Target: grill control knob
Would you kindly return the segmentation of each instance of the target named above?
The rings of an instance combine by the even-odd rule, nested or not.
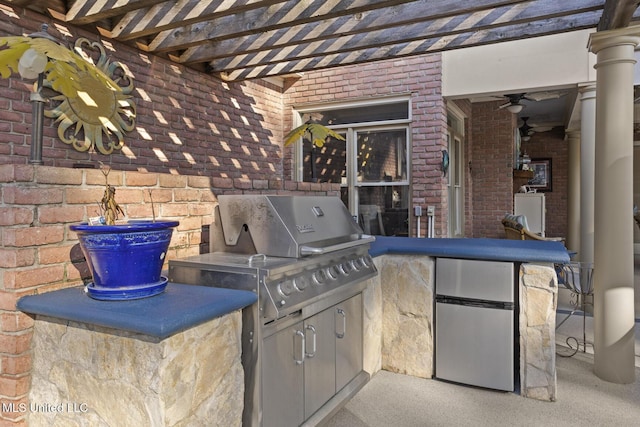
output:
[[[361,257],[362,264],[366,267],[369,268],[372,266],[372,262],[371,258],[367,257],[368,256],[365,256]]]
[[[353,266],[351,262],[344,262],[340,264],[339,267],[341,271],[345,276],[350,274],[353,270]]]
[[[313,278],[316,284],[321,285],[323,285],[325,281],[326,283],[327,277],[327,273],[323,270],[319,270],[313,273]]]
[[[356,271],[360,271],[363,266],[363,264],[361,258],[358,258],[351,261],[350,261],[353,267]]]
[[[333,266],[328,267],[326,271],[329,278],[333,280],[337,279],[340,273],[337,267],[338,266],[333,265]]]
[[[295,288],[299,291],[303,291],[304,289],[308,287],[309,283],[308,278],[305,276],[300,276],[293,279],[293,284]]]
[[[280,295],[284,297],[288,297],[295,290],[291,281],[284,281],[286,282],[282,282],[277,285],[277,290]]]

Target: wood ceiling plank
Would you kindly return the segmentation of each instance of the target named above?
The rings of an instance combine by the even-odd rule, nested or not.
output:
[[[137,9],[150,7],[156,4],[163,3],[163,0],[75,0],[70,7],[66,15],[66,22],[75,25],[85,25],[121,15]]]
[[[144,37],[177,28],[187,28],[191,25],[203,25],[200,23],[228,17],[238,16],[253,10],[274,7],[286,0],[230,0],[226,1],[214,0],[183,0],[175,2],[165,2],[150,8],[140,9],[127,14],[114,25],[110,32],[109,37],[124,41]]]
[[[452,9],[450,1],[432,1],[428,3],[424,0],[408,3],[320,20],[314,25],[300,24],[272,30],[264,31],[260,33],[202,43],[193,48],[186,45],[180,45],[178,40],[174,40],[174,44],[165,44],[162,50],[179,50],[187,48],[187,52],[180,56],[182,61],[205,61],[233,54],[245,53],[290,44],[336,37],[336,35],[349,35],[388,27],[399,26],[425,20],[450,17],[459,13],[463,13],[486,9],[507,4],[522,3],[513,1],[503,2],[484,0],[473,2],[473,8],[466,3],[465,9]]]
[[[180,28],[160,32],[148,47],[149,51],[168,51],[187,48],[208,41],[217,41],[249,34],[256,34],[275,29],[289,27],[293,25],[315,23],[341,16],[355,14],[399,4],[416,2],[426,5],[427,0],[361,0],[311,0],[304,2],[297,0],[290,0],[282,4],[275,6],[267,7],[204,22],[200,22]],[[438,3],[445,0],[437,0]]]
[[[487,9],[464,14],[458,14],[454,17],[445,17],[412,23],[395,20],[399,27],[388,27],[382,24],[382,29],[376,30],[366,14],[362,17],[363,25],[346,23],[342,23],[342,18],[319,24],[305,34],[303,26],[297,26],[290,31],[293,36],[287,38],[284,30],[279,30],[265,34],[261,40],[254,37],[236,39],[213,43],[187,50],[177,61],[181,62],[213,61],[210,65],[215,69],[225,69],[266,63],[256,61],[250,53],[260,52],[260,58],[281,58],[282,54],[276,51],[295,44],[295,50],[299,56],[312,56],[393,44],[401,40],[407,41],[438,37],[521,22],[528,22],[581,12],[599,10],[601,6],[601,0],[581,0],[581,10],[575,10],[572,6],[552,0],[538,0]],[[243,54],[243,62],[233,58]],[[357,30],[366,27],[366,32]],[[309,53],[315,49],[316,53]]]
[[[230,81],[250,79],[302,72],[347,65],[351,65],[381,60],[433,53],[452,49],[477,46],[558,33],[596,27],[601,15],[601,11],[591,11],[586,13],[504,26],[425,40],[419,40],[372,48],[279,62],[274,64],[262,65],[234,70],[227,72],[223,70],[214,70],[222,79]]]
[[[47,15],[48,14],[54,16],[64,16],[67,8],[66,1],[62,0],[5,0],[4,2],[15,6],[22,7]]]

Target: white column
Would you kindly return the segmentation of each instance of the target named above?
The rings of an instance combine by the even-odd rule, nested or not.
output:
[[[580,173],[581,169],[580,162],[580,155],[581,151],[580,142],[580,131],[566,131],[568,146],[568,231],[566,245],[569,250],[579,252],[581,244],[580,228],[581,220],[580,222],[581,179]]]
[[[628,27],[622,29],[593,33],[590,38],[589,50],[597,54],[596,140],[594,242],[594,280],[595,290],[594,307],[595,341],[594,372],[600,379],[616,383],[631,383],[635,381],[634,332],[634,286],[633,243],[633,103],[634,49],[640,42],[640,27]]]
[[[591,85],[580,89],[581,113],[580,172],[580,246],[576,259],[585,262],[594,262],[594,214],[595,180],[596,111],[596,85]]]

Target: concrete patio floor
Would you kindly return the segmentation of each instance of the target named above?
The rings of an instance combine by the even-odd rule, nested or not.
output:
[[[524,398],[516,394],[482,389],[449,383],[437,380],[419,378],[382,371],[376,374],[362,390],[325,425],[331,427],[416,427],[439,426],[605,426],[634,426],[640,424],[640,327],[636,321],[636,380],[633,384],[619,385],[600,380],[593,372],[593,350],[588,345],[586,353],[581,351],[572,357],[557,357],[558,396],[556,402],[545,402]],[[562,326],[568,334],[575,330],[581,335],[581,317],[573,317]],[[569,350],[564,341],[568,335],[560,331],[557,335],[557,353],[565,353]],[[592,338],[591,320],[587,318],[587,339]]]
[[[560,357],[573,352],[567,345],[567,338],[571,336],[582,339],[583,318],[580,312],[573,315],[556,331],[556,344],[558,393],[556,402],[543,402],[525,398],[513,393],[507,393],[454,384],[432,379],[424,379],[383,371],[377,373],[364,388],[333,417],[325,425],[329,427],[417,427],[440,426],[607,426],[635,426],[640,424],[640,257],[636,256],[635,304],[636,308],[635,347],[636,381],[631,384],[619,385],[600,380],[593,372],[593,346],[588,345],[572,357]],[[586,341],[593,343],[593,319],[589,313],[585,318]],[[557,318],[558,323],[565,318],[571,307],[559,302]]]

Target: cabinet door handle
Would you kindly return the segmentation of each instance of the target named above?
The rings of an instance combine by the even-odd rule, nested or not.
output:
[[[300,365],[304,363],[305,353],[305,346],[306,348],[305,340],[305,336],[303,332],[299,330],[296,330],[293,336],[293,357],[296,365]],[[301,344],[300,348],[301,358],[299,359],[296,358],[296,336],[300,336],[301,338]]]
[[[336,322],[336,337],[340,339],[344,338],[346,331],[347,326],[346,325],[346,314],[344,310],[340,308],[337,308],[336,311],[337,314],[341,315],[342,319],[342,331],[338,332],[337,328],[338,322]]]
[[[317,347],[316,348],[317,343],[316,336],[316,330],[314,326],[312,325],[307,325],[305,329],[309,330],[313,333],[312,338],[312,352],[310,353],[305,353],[306,357],[312,358],[315,356]],[[306,352],[306,346],[305,348],[305,352]]]

